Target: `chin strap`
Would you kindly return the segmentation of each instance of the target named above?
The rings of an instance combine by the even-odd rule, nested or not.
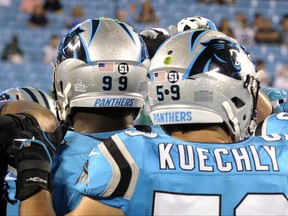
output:
[[[59,101],[58,96],[57,98],[56,105],[57,113],[59,120],[64,120],[66,118],[67,114],[67,110],[69,107],[68,95],[70,90],[72,86],[71,83],[68,83],[66,87],[63,92],[63,96],[61,97],[65,97],[65,99],[61,104]]]
[[[52,62],[53,70],[53,82],[54,94],[56,106],[56,111],[57,117],[59,121],[64,119],[65,118],[62,118],[67,116],[67,110],[65,109],[69,108],[68,94],[70,90],[72,87],[71,83],[68,83],[64,90],[63,91],[63,95],[60,97],[65,97],[65,101],[64,99],[63,103],[59,103],[59,100],[58,95],[56,89],[56,64],[53,64]]]
[[[251,134],[253,134],[256,128],[257,124],[257,118],[258,114],[256,108],[257,110],[257,105],[259,92],[260,88],[260,83],[258,79],[251,75],[247,75],[245,80],[244,83],[244,87],[248,89],[251,93],[253,98],[253,109],[249,126],[248,127],[248,132]]]

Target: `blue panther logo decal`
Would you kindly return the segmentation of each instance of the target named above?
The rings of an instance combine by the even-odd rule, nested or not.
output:
[[[189,77],[199,73],[210,71],[214,69],[218,72],[236,79],[241,79],[240,70],[241,72],[241,65],[238,60],[238,56],[240,52],[241,47],[235,43],[234,43],[229,40],[222,38],[218,38],[216,39],[212,39],[208,41],[202,42],[201,43],[204,47],[202,51],[190,66],[191,67],[188,76]],[[193,45],[193,40],[192,43]]]
[[[76,58],[85,62],[89,64],[90,60],[89,54],[87,50],[87,46],[83,41],[81,35],[81,33],[85,31],[81,25],[78,25],[68,31],[66,35],[63,39],[60,44],[57,58],[57,62],[58,64],[65,60],[65,59],[72,58]],[[96,33],[100,25],[100,21],[98,20],[92,20],[89,22],[91,30],[90,40],[88,44],[88,46]]]

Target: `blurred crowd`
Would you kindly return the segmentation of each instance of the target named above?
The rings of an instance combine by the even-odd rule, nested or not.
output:
[[[271,44],[288,45],[288,14],[285,14],[280,21],[279,25],[273,25],[271,18],[267,16],[263,16],[262,14],[258,13],[254,13],[254,19],[250,23],[247,17],[243,12],[236,12],[234,20],[229,20],[226,16],[222,17],[221,21],[219,24],[218,29],[224,33],[236,39],[241,43],[248,46],[256,44]]]
[[[278,24],[273,23],[271,17],[259,13],[255,13],[252,20],[247,17],[245,13],[240,11],[235,14],[234,19],[229,18],[223,15],[219,23],[216,23],[218,30],[236,39],[242,44],[249,47],[255,45],[268,44],[286,46],[288,45],[288,13],[282,16]],[[23,13],[28,14],[27,27],[33,29],[49,28],[51,24],[46,13],[52,13],[60,17],[66,7],[61,4],[61,0],[21,0],[19,4],[19,10]],[[118,20],[123,21],[133,26],[140,24],[147,24],[156,27],[160,27],[160,21],[161,17],[158,17],[157,8],[154,8],[153,1],[136,1],[129,3],[127,7],[116,7],[115,16]],[[72,27],[86,19],[85,11],[80,3],[71,8],[70,14],[63,27],[63,32],[59,32],[59,35],[53,34],[42,48],[42,59],[44,64],[49,64],[55,62],[57,47],[61,34]],[[23,63],[25,54],[20,45],[18,35],[13,35],[10,41],[6,44],[1,52],[1,59],[4,61],[10,61],[16,64]],[[265,83],[269,86],[279,85],[288,90],[288,77],[288,68],[284,61],[284,66],[277,71],[272,71],[273,79],[266,74]],[[231,5],[235,4],[235,0],[198,0],[199,3],[214,6],[211,4],[222,4]],[[9,6],[11,0],[0,0],[0,6]],[[265,69],[265,59],[255,59],[261,63],[262,61]]]

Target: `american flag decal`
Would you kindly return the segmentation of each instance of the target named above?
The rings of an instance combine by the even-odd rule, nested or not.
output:
[[[98,71],[101,72],[114,72],[115,70],[115,63],[113,62],[99,62],[98,65]]]
[[[166,72],[164,71],[158,71],[160,72],[155,72],[153,73],[154,77],[154,80],[157,82],[165,81],[166,77]]]

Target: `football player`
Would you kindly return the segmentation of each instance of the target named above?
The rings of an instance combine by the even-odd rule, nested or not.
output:
[[[117,134],[97,145],[90,155],[77,182],[76,188],[85,195],[76,209],[70,215],[184,215],[212,215],[248,215],[255,214],[283,215],[287,210],[287,158],[288,148],[285,136],[279,134],[272,136],[256,137],[252,136],[256,125],[256,111],[259,83],[255,77],[255,67],[237,41],[219,32],[211,30],[186,31],[169,39],[158,50],[152,60],[149,69],[149,99],[151,106],[151,118],[154,124],[161,125],[168,134],[146,133],[130,130]],[[54,214],[49,205],[51,190],[46,187],[38,188],[37,192],[32,194],[19,183],[18,193],[22,194],[21,213],[39,213]],[[32,129],[26,131],[23,137],[29,140],[18,140],[19,148],[15,148],[14,155],[20,152],[29,152],[39,144],[56,146],[60,143]],[[41,152],[48,158],[54,154],[52,150]],[[26,162],[27,158],[19,156],[18,161]],[[31,140],[33,134],[39,142]],[[45,202],[45,206],[36,205]],[[23,145],[29,141],[30,146]],[[42,186],[35,182],[34,186]],[[28,170],[25,175],[30,177]]]
[[[135,132],[126,132],[112,136],[109,141],[105,141],[96,147],[90,154],[89,160],[76,186],[82,193],[86,194],[79,206],[72,214],[87,214],[99,211],[107,214],[146,215],[283,215],[288,211],[287,198],[287,162],[288,144],[284,135],[276,134],[269,136],[257,137],[251,136],[256,126],[256,108],[259,83],[255,77],[255,69],[237,42],[221,33],[210,30],[189,31],[175,36],[168,40],[157,52],[151,62],[149,69],[149,97],[151,104],[151,118],[154,124],[161,125],[168,135],[146,134]],[[95,165],[106,168],[100,169],[95,169]],[[123,162],[129,169],[123,169]],[[111,151],[118,148],[117,154]],[[125,158],[120,162],[119,157]],[[92,207],[85,210],[85,206]]]
[[[6,103],[9,101],[32,101],[41,105],[52,111],[56,117],[56,110],[54,101],[52,97],[46,92],[35,87],[29,86],[19,86],[15,88],[11,88],[7,89],[0,94],[0,100],[5,102],[1,103]],[[15,199],[15,192],[16,188],[15,187],[16,173],[14,168],[8,165],[8,171],[5,177],[5,182],[4,186],[5,192],[5,198],[11,205],[8,204],[7,214],[10,215],[16,214],[18,211],[18,206],[15,204],[18,204],[18,200]],[[21,104],[13,102],[9,106],[5,106],[2,111],[2,114],[7,113],[13,113],[17,112]],[[40,121],[44,120],[42,124],[44,124],[47,129],[52,130],[55,126],[56,119],[47,121],[47,119],[41,119],[43,118],[37,120]],[[28,102],[25,106],[25,110],[30,109],[28,106],[35,105]],[[5,202],[5,200],[2,201]]]
[[[30,100],[23,101],[1,100],[0,103],[0,118],[1,136],[0,140],[1,144],[0,152],[1,156],[0,180],[1,184],[1,199],[0,204],[2,213],[5,214],[6,206],[6,201],[3,194],[5,190],[3,187],[4,176],[7,171],[7,164],[9,160],[12,167],[16,164],[11,163],[9,155],[7,152],[9,148],[12,143],[13,138],[17,137],[22,130],[27,128],[30,125],[38,125],[45,131],[53,131],[58,123],[56,116],[48,109],[38,103],[34,102]],[[11,181],[13,186],[14,181]]]
[[[147,49],[139,34],[135,32],[131,26],[113,19],[105,18],[96,18],[87,20],[69,30],[62,40],[59,46],[57,60],[54,69],[54,89],[57,106],[57,113],[60,120],[67,122],[71,128],[65,137],[65,144],[58,149],[52,164],[52,173],[47,176],[45,180],[47,184],[40,187],[50,190],[53,183],[53,205],[57,215],[63,215],[73,210],[78,204],[83,195],[73,188],[92,149],[103,140],[118,132],[128,129],[134,130],[133,123],[142,109],[147,91],[147,74],[150,61]],[[16,196],[20,201],[41,190],[40,188],[30,186],[31,190],[16,192]],[[26,186],[23,179],[29,180],[27,172],[18,173],[17,180],[18,187],[25,188]],[[45,179],[41,173],[48,171],[38,168],[39,172],[35,174],[35,168],[30,170],[32,175]],[[18,162],[17,170],[22,164]]]

